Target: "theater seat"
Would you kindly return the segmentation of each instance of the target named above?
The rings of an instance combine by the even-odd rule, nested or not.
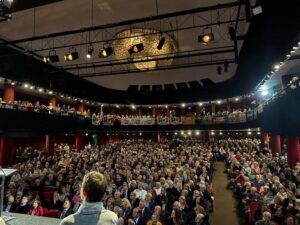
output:
[[[50,210],[49,210],[46,212],[44,214],[45,217],[57,218],[59,211],[60,210],[52,209]]]

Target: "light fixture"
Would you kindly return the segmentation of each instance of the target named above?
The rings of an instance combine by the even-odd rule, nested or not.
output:
[[[298,48],[298,46],[294,46],[293,49],[293,50],[297,50]]]
[[[248,131],[248,135],[251,135],[253,133],[250,131]]]
[[[213,131],[212,130],[211,135],[215,135],[215,132]]]
[[[104,43],[103,48],[104,49],[100,50],[99,57],[101,58],[105,58],[113,54],[113,49],[110,45],[106,44],[105,45]]]
[[[131,105],[131,107],[134,111],[136,109],[135,105]]]
[[[76,48],[73,47],[69,49],[69,53],[67,53],[64,57],[65,61],[71,61],[75,60],[79,58],[79,55],[77,51],[76,52]]]
[[[181,135],[184,135],[184,131],[181,131]]]
[[[292,54],[296,52],[293,50],[289,52]]]
[[[53,93],[53,91],[49,91],[49,94],[52,95]]]
[[[166,40],[164,36],[162,36],[159,41],[158,46],[157,44],[157,49],[160,50],[162,49],[165,43],[165,39]]]
[[[182,103],[181,106],[182,107],[184,108],[186,106],[185,103]]]
[[[119,105],[116,105],[116,108],[119,108]]]
[[[274,67],[275,70],[278,70],[280,68],[280,64],[276,64]]]
[[[90,134],[86,133],[85,132],[85,136],[88,136]]]
[[[202,106],[204,104],[200,102],[200,103],[197,104],[200,106]]]
[[[142,133],[140,131],[139,135],[142,136]]]
[[[235,101],[239,101],[239,98],[235,98]]]
[[[257,135],[260,135],[261,133],[262,132],[257,132]]]
[[[41,88],[40,87],[38,91],[41,92],[44,90]]]
[[[34,86],[30,86],[31,91],[33,88],[34,90]]]
[[[168,105],[166,105],[165,107],[167,110],[168,106]]]
[[[24,87],[27,88],[30,86],[28,84],[24,84]]]
[[[288,58],[292,55],[289,54],[287,54],[286,57]]]
[[[267,96],[269,94],[268,90],[264,90],[261,92],[262,96]]]
[[[53,49],[49,51],[49,55],[44,57],[43,56],[43,61],[46,63],[50,63],[59,62],[59,57],[60,56],[56,55],[56,51]]]
[[[220,132],[219,135],[223,135],[223,132]]]
[[[191,131],[187,131],[189,132],[186,134],[191,135]]]
[[[177,137],[178,133],[177,132],[174,133]]]
[[[140,44],[133,45],[128,51],[130,55],[135,54],[133,53],[138,53],[144,50],[144,46],[143,43],[138,43]]]
[[[205,45],[210,44],[208,43],[214,40],[214,36],[213,33],[207,33],[199,36],[198,37],[198,42],[200,42],[200,43]]]
[[[221,100],[219,100],[218,99],[217,104],[221,104]]]
[[[89,59],[92,57],[94,50],[92,45],[89,45],[87,48],[86,58]]]
[[[12,84],[14,87],[15,83],[16,82],[11,82],[11,86]]]
[[[201,134],[200,133],[199,131],[196,131],[196,134],[197,136]]]

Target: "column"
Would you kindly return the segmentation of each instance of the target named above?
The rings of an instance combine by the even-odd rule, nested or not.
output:
[[[76,110],[82,114],[84,111],[84,107],[83,103],[79,102],[81,103],[78,103],[77,108]]]
[[[12,140],[9,139],[3,136],[1,136],[0,139],[0,166],[2,167],[6,167],[12,163],[13,161],[13,151],[14,149],[12,148],[13,144]]]
[[[14,86],[10,84],[5,84],[4,87],[4,93],[3,100],[8,103],[11,102],[11,104],[14,100]]]
[[[215,114],[216,112],[216,104],[215,103],[211,103],[211,114]]]
[[[152,110],[152,117],[156,118],[157,114],[156,106],[155,108],[153,105]]]
[[[49,96],[49,106],[51,103],[51,106],[55,108],[56,106],[56,98],[53,96]]]
[[[46,151],[48,155],[53,155],[54,153],[54,140],[53,135],[46,134],[45,147]]]
[[[75,140],[76,150],[79,151],[83,148],[83,136],[81,131],[77,131],[75,136]]]
[[[97,138],[98,146],[105,145],[106,141],[106,140],[105,136],[103,132],[99,132],[97,135]]]
[[[280,156],[281,154],[281,142],[280,135],[272,134],[271,137],[271,147],[272,155],[274,156],[278,153]]]
[[[152,133],[153,139],[153,141],[159,143],[160,141],[160,132],[154,132]]]
[[[299,160],[300,155],[299,152],[299,140],[298,136],[290,136],[286,137],[286,145],[287,151],[286,149],[287,155],[287,159],[288,163],[291,168],[295,168],[294,167]]]
[[[267,145],[268,148],[269,146],[269,137],[268,133],[264,132],[262,134],[262,142],[263,146]]]
[[[231,105],[230,101],[228,99],[227,102],[227,110],[228,112],[232,112]]]

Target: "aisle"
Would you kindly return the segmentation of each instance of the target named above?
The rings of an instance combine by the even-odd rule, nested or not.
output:
[[[231,190],[226,189],[226,186],[228,182],[227,174],[223,173],[225,169],[225,164],[222,162],[216,162],[214,168],[215,166],[216,172],[215,170],[213,180],[214,204],[214,212],[210,214],[210,224],[213,225],[240,225],[238,215],[237,216],[235,205],[236,205],[236,201],[234,198]]]

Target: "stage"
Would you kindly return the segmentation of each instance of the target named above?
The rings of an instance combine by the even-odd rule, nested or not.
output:
[[[44,217],[32,216],[21,214],[12,213],[2,212],[2,218],[5,220],[6,224],[7,225],[59,225],[61,219],[52,218]],[[9,219],[9,217],[13,217],[13,219]]]

